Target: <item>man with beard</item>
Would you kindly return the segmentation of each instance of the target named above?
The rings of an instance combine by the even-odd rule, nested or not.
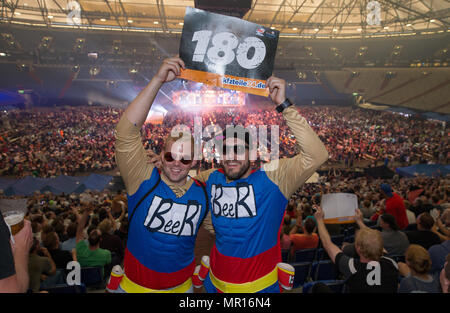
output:
[[[250,166],[250,152],[253,144],[250,132],[241,126],[226,129],[222,134],[223,150],[221,163],[223,168],[200,172],[199,179],[206,183],[215,235],[215,243],[211,251],[209,274],[203,283],[207,292],[253,293],[258,292],[280,292],[277,263],[281,262],[279,234],[286,206],[291,195],[302,186],[318,167],[328,159],[328,154],[324,145],[305,119],[297,111],[285,95],[286,81],[273,76],[267,80],[271,100],[277,107],[298,142],[301,153],[291,158],[277,159],[267,163],[257,170],[252,170]]]
[[[203,185],[188,176],[188,172],[196,164],[193,160],[193,138],[182,133],[167,137],[163,146],[160,160],[161,164],[160,170],[148,163],[145,150],[143,146],[140,131],[147,117],[154,99],[162,85],[175,79],[185,65],[181,58],[175,57],[164,60],[157,73],[146,87],[128,107],[123,114],[116,128],[116,161],[127,190],[128,202],[128,217],[129,223],[128,238],[124,258],[124,274],[121,279],[119,287],[114,292],[141,293],[163,292],[170,293],[192,292],[192,276],[195,268],[194,245],[199,227],[207,212],[206,190]]]

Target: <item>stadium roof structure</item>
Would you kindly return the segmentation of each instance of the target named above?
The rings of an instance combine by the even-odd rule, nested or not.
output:
[[[356,38],[424,35],[450,32],[450,2],[445,0],[284,0],[250,0],[243,19],[268,27],[273,27],[281,32],[281,37],[304,38]],[[195,7],[200,0],[4,0],[1,5],[0,22],[6,23],[53,27],[120,30],[118,31],[135,31],[174,34],[181,33],[186,7]],[[76,14],[79,9],[80,17],[74,26],[67,22],[67,16]],[[211,0],[207,3],[223,3],[224,0],[215,1]],[[230,2],[239,0],[226,0]]]

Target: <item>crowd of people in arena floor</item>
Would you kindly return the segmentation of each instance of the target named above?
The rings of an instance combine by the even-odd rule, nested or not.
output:
[[[85,172],[108,171],[115,167],[114,158],[113,133],[122,111],[105,107],[94,107],[75,107],[47,110],[27,110],[2,112],[0,122],[0,175],[20,177],[31,175],[39,177],[50,177],[60,175],[74,175]],[[388,112],[371,111],[350,107],[316,107],[299,107],[300,113],[305,117],[324,143],[329,153],[329,165],[338,164],[351,168],[361,163],[368,164],[378,162],[389,165],[394,163],[406,166],[417,163],[432,163],[447,164],[450,157],[448,127],[439,122],[408,117]],[[143,129],[146,148],[157,152],[161,149],[162,141],[175,125],[187,125],[194,134],[194,117],[200,116],[203,128],[212,124],[225,129],[226,125],[237,124],[260,126],[267,125],[268,149],[259,151],[259,158],[267,161],[270,157],[270,125],[279,125],[279,154],[280,158],[293,156],[297,149],[295,140],[285,123],[274,109],[243,108],[208,111],[201,113],[182,111],[171,111],[165,115],[162,125],[147,123]],[[205,151],[200,168],[205,169],[215,166],[212,151]]]
[[[73,175],[77,173],[112,170],[115,166],[113,147],[114,143],[113,136],[114,127],[120,117],[118,111],[104,107],[70,107],[48,110],[14,110],[2,114],[0,139],[0,175],[19,177],[31,175],[38,177],[50,177],[62,174],[67,175]]]
[[[395,290],[399,292],[448,292],[450,241],[450,192],[448,188],[450,178],[403,178],[395,177],[389,180],[360,177],[324,175],[318,183],[307,183],[290,199],[280,233],[281,248],[289,251],[292,258],[298,250],[324,247],[339,269],[341,277],[347,279],[348,292],[359,287],[347,265],[350,259],[359,260],[361,248],[357,245],[375,244],[366,238],[379,238],[383,256],[396,260],[392,275],[399,275],[400,279],[395,280]],[[64,275],[67,263],[73,260],[80,262],[81,266],[103,266],[106,279],[114,265],[122,265],[127,239],[127,199],[124,193],[105,190],[100,192],[86,192],[82,194],[58,195],[37,192],[27,199],[27,218],[31,224],[33,239],[29,254],[29,291],[36,292],[64,282]],[[359,211],[356,215],[356,223],[343,225],[326,225],[326,234],[320,232],[321,217],[316,210],[322,195],[336,192],[355,193],[358,197]],[[326,240],[327,236],[336,236],[350,228],[356,229],[356,234],[345,239],[354,238],[338,245],[335,255]],[[82,220],[82,213],[89,206],[88,220]],[[0,198],[25,198],[21,196],[0,196]],[[400,200],[393,204],[389,201],[396,197]],[[90,205],[86,205],[86,194],[90,200]],[[381,291],[393,290],[390,286]]]

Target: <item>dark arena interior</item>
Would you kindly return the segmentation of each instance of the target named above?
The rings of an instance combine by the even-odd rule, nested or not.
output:
[[[132,292],[150,292],[154,289],[171,289],[164,277],[162,256],[147,254],[145,263],[134,252],[138,241],[128,236],[130,213],[137,201],[127,190],[135,181],[126,181],[118,166],[117,139],[119,122],[138,95],[158,77],[163,61],[179,54],[187,6],[238,18],[279,32],[272,75],[285,81],[286,96],[326,148],[329,157],[306,176],[299,189],[288,194],[283,191],[298,185],[286,177],[278,182],[283,198],[283,207],[275,226],[260,221],[257,227],[276,227],[276,237],[267,235],[249,240],[249,245],[259,252],[273,240],[272,264],[282,263],[295,272],[290,279],[290,287],[285,289],[278,269],[279,290],[283,295],[303,293],[345,293],[366,292],[363,274],[369,253],[378,244],[373,238],[381,238],[382,257],[373,259],[381,264],[382,278],[378,291],[393,293],[419,292],[448,293],[450,276],[450,67],[450,2],[443,0],[252,0],[245,1],[153,0],[3,0],[0,14],[0,208],[5,215],[12,208],[23,212],[32,243],[22,255],[8,244],[0,244],[0,256],[9,255],[16,261],[8,275],[6,261],[0,262],[0,292],[57,293],[100,293],[121,291]],[[166,139],[175,126],[183,125],[195,133],[195,127],[224,129],[229,125],[278,126],[279,160],[306,154],[291,126],[276,109],[271,98],[205,84],[185,79],[174,79],[159,88],[140,132],[147,160],[140,165],[153,168],[152,157],[174,163],[164,152]],[[217,236],[225,216],[216,215],[213,202],[196,232],[191,274],[205,255],[211,258],[210,284],[225,292],[258,292],[274,271],[259,279],[236,267],[234,272],[219,269],[218,255],[231,259],[222,241],[232,244],[236,237]],[[324,223],[320,214],[325,194],[356,194],[358,213],[350,222]],[[205,171],[223,168],[217,152],[203,147],[200,158],[190,170],[188,180]],[[250,166],[255,172],[269,162],[272,146],[261,148]],[[160,278],[160,283],[137,284],[130,269],[138,263],[149,280]],[[81,266],[81,280],[74,284],[68,263],[74,261]],[[252,256],[250,272],[264,273],[261,255]],[[388,289],[384,274],[395,264],[395,288]],[[8,290],[8,277],[20,277],[27,283],[23,286]],[[114,284],[121,270],[125,272],[127,283]],[[197,286],[193,277],[195,294],[210,292],[205,286]],[[141,236],[161,234],[148,226]],[[257,217],[276,207],[258,207]],[[97,264],[100,255],[108,255],[109,261]],[[25,269],[19,269],[17,258],[26,263]],[[372,231],[372,243],[362,234]],[[242,257],[240,265],[251,262]],[[227,225],[230,234],[237,230]]]

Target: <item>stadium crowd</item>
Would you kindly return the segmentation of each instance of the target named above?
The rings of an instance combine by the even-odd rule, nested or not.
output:
[[[450,267],[448,262],[450,250],[450,177],[429,178],[425,177],[403,178],[396,175],[391,179],[379,179],[354,171],[343,171],[343,167],[355,168],[360,162],[405,165],[417,163],[448,163],[450,155],[448,129],[439,122],[410,118],[393,113],[368,111],[354,108],[322,107],[301,107],[300,111],[325,144],[330,156],[327,171],[322,171],[317,183],[307,183],[293,195],[289,202],[280,235],[281,248],[288,253],[286,261],[294,261],[298,250],[323,248],[339,269],[341,277],[348,279],[352,274],[346,265],[351,260],[365,258],[361,251],[365,241],[357,236],[366,232],[370,238],[379,237],[384,256],[395,258],[395,275],[400,274],[402,279],[395,280],[395,291],[402,292],[420,291],[437,292],[449,292]],[[106,190],[85,192],[85,194],[56,195],[46,192],[27,197],[27,218],[32,230],[32,240],[26,255],[28,259],[29,291],[36,292],[64,282],[67,262],[77,261],[84,267],[101,266],[105,281],[114,265],[123,265],[128,229],[126,194]],[[22,177],[28,175],[44,177],[110,170],[115,167],[114,152],[114,129],[122,112],[111,108],[89,107],[42,111],[30,110],[2,113],[0,141],[0,175]],[[172,111],[165,115],[161,125],[148,123],[143,126],[144,146],[159,154],[164,139],[174,125],[183,124],[194,130],[194,117],[201,116],[203,128],[210,124],[222,127],[232,124],[255,125],[279,125],[280,157],[289,157],[296,154],[296,143],[287,126],[273,110],[239,108],[234,110],[208,111],[200,114],[182,111]],[[323,194],[339,192],[353,193],[357,195],[359,208],[355,223],[343,225],[327,225],[325,233],[322,224],[323,217],[317,209]],[[212,167],[211,154],[205,154],[199,170]],[[328,238],[345,234],[345,241],[335,245]],[[354,280],[347,280],[348,290],[354,291],[357,285]],[[0,194],[0,198],[25,198],[21,196],[7,197]],[[260,151],[262,159],[268,151]]]
[[[296,251],[304,249],[315,249],[323,247],[317,228],[317,216],[313,207],[320,202],[321,195],[332,192],[348,192],[357,194],[361,216],[361,222],[382,234],[384,251],[385,256],[396,258],[400,274],[411,280],[414,275],[422,275],[422,280],[431,281],[431,285],[420,291],[449,292],[442,284],[448,283],[448,267],[445,259],[450,252],[450,203],[449,178],[401,178],[397,177],[387,180],[379,180],[368,176],[355,178],[350,175],[340,175],[333,170],[327,175],[320,177],[319,183],[307,183],[290,199],[280,235],[281,248],[290,252],[287,261],[293,261]],[[107,279],[113,265],[123,265],[123,259],[127,237],[127,204],[126,197],[122,192],[102,191],[88,191],[82,194],[60,195],[36,192],[33,196],[27,198],[27,218],[31,223],[33,241],[29,257],[30,292],[37,292],[64,282],[67,263],[73,260],[80,262],[81,266],[99,266],[104,268],[104,278]],[[403,210],[407,219],[406,226],[399,228],[401,216],[389,211],[382,183],[391,188],[391,192],[400,196],[403,206],[398,210]],[[338,245],[348,257],[357,257],[355,250],[355,237],[354,233],[345,237],[346,242]],[[364,227],[356,224],[344,225],[327,225],[327,229],[333,238],[347,232],[349,228],[356,229]],[[404,278],[400,282],[398,292],[418,291],[411,286],[412,282],[401,284]],[[422,260],[418,267],[422,268],[422,274],[411,271],[416,257]],[[81,222],[81,215],[87,207],[91,207],[87,222]],[[77,230],[81,224],[83,244],[77,238]],[[85,195],[90,195],[90,205],[86,205]],[[1,198],[25,198],[21,196],[1,196]]]
[[[54,110],[26,110],[1,113],[0,154],[0,175],[19,177],[30,175],[41,177],[50,177],[62,174],[73,175],[85,172],[108,171],[115,167],[114,161],[113,134],[114,128],[122,112],[114,109],[102,107],[74,107]],[[309,122],[326,146],[329,153],[328,165],[340,165],[351,168],[360,164],[390,164],[394,163],[405,166],[417,163],[434,163],[447,164],[450,157],[448,127],[439,122],[408,117],[388,112],[372,111],[347,107],[301,107],[300,112]],[[217,125],[224,129],[226,125],[235,124],[268,126],[268,147],[270,151],[270,125],[279,125],[279,154],[281,158],[294,155],[296,147],[294,138],[287,126],[279,117],[274,110],[240,108],[232,110],[219,110],[203,112],[201,116],[203,129],[209,125]],[[156,152],[160,151],[163,139],[175,125],[187,125],[194,134],[194,121],[195,113],[183,111],[171,111],[165,115],[162,125],[147,123],[143,129],[145,136],[145,145]],[[211,168],[213,162],[211,152],[205,152],[205,158],[202,162],[201,169]],[[260,159],[265,160],[269,159],[269,151],[259,151]]]
[[[0,149],[0,176],[8,176],[21,177],[31,175],[38,177],[50,177],[60,175],[73,175],[77,173],[112,170],[115,165],[113,147],[114,143],[113,136],[114,127],[118,120],[119,116],[118,112],[112,109],[103,107],[69,107],[55,110],[15,110],[3,113],[1,118]]]

